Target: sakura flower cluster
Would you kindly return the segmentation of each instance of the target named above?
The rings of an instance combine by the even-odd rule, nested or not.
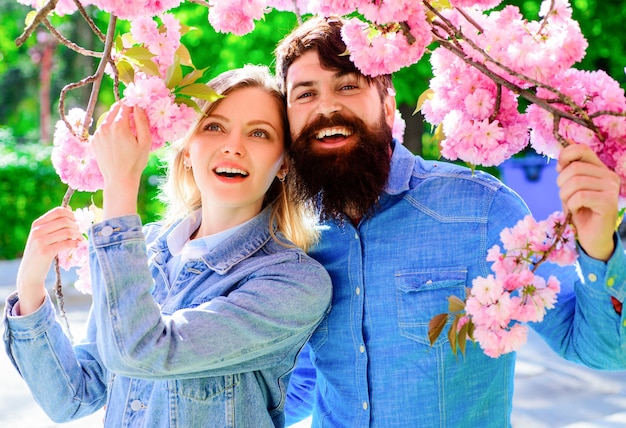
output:
[[[56,172],[63,183],[78,191],[94,192],[103,188],[104,181],[97,164],[95,154],[91,145],[87,129],[90,123],[85,124],[86,112],[78,108],[73,108],[66,114],[66,119],[70,126],[62,120],[57,121],[53,138],[53,147],[51,155],[51,160]]]
[[[76,270],[77,280],[74,285],[79,291],[85,294],[91,294],[91,285],[90,272],[88,260],[88,244],[87,237],[88,231],[95,219],[95,214],[93,209],[87,208],[79,208],[74,211],[75,219],[83,238],[75,248],[62,252],[58,254],[59,266],[64,270],[68,271],[75,267],[79,268]]]
[[[503,230],[500,236],[504,252],[497,244],[488,251],[487,261],[493,262],[491,268],[494,273],[484,277],[478,277],[473,280],[471,291],[465,303],[465,314],[458,326],[459,330],[466,323],[473,323],[473,338],[481,347],[488,356],[495,358],[503,354],[515,351],[527,340],[527,326],[521,323],[542,321],[547,310],[553,308],[560,290],[560,284],[556,277],[550,276],[547,280],[534,273],[538,265],[546,261],[563,265],[573,264],[577,257],[573,228],[565,222],[565,216],[560,212],[556,212],[544,220],[538,222],[528,215],[512,228]]]
[[[493,166],[498,165],[528,145],[529,117],[518,112],[518,96],[513,91],[497,83],[473,65],[481,65],[521,88],[527,88],[567,70],[577,61],[583,58],[587,44],[577,23],[571,19],[571,10],[566,0],[557,0],[553,9],[549,9],[550,2],[545,0],[540,10],[549,15],[540,21],[528,21],[523,18],[518,8],[512,6],[487,14],[478,9],[468,9],[461,13],[457,10],[445,11],[441,13],[454,28],[459,28],[467,39],[458,43],[466,57],[462,59],[456,54],[442,46],[438,47],[431,56],[434,76],[430,83],[432,94],[422,107],[423,114],[430,123],[442,126],[445,137],[441,144],[441,154],[451,160],[460,159],[473,165]],[[448,35],[440,34],[443,39]]]
[[[164,14],[160,17],[163,24],[160,29],[152,18],[139,18],[133,22],[131,33],[136,42],[141,44],[154,54],[153,61],[160,71],[160,75],[152,76],[140,71],[135,71],[133,81],[126,86],[122,102],[129,106],[136,106],[145,110],[149,120],[152,139],[152,150],[156,150],[165,144],[181,137],[189,128],[196,118],[195,110],[185,104],[177,103],[174,93],[166,86],[165,77],[167,68],[174,63],[174,55],[180,44],[180,24],[172,15]],[[85,111],[77,108],[70,110],[65,117],[70,127],[61,119],[56,125],[53,142],[52,161],[56,171],[62,181],[75,190],[93,192],[102,189],[104,182],[96,161],[94,152],[90,143],[89,128],[92,122],[85,124]],[[117,58],[122,58],[120,51]]]
[[[493,166],[499,164],[524,148],[528,143],[528,124],[525,116],[519,113],[517,95],[505,88],[498,88],[495,82],[475,68],[469,66],[462,60],[446,49],[438,48],[432,53],[431,60],[434,76],[430,83],[430,88],[433,92],[432,98],[425,101],[421,109],[427,121],[433,124],[442,124],[445,137],[441,144],[441,154],[449,160],[460,159],[473,165]],[[496,99],[499,103],[496,109]]]
[[[160,148],[167,142],[174,141],[183,136],[198,116],[194,109],[184,104],[176,103],[175,97],[162,78],[154,76],[148,76],[142,73],[137,73],[134,81],[124,91],[123,103],[129,106],[135,106],[144,109],[149,120],[152,139],[152,151]]]
[[[626,118],[623,114],[626,110],[626,98],[623,90],[618,83],[603,71],[586,71],[569,69],[553,77],[550,81],[553,87],[571,99],[581,110],[576,110],[571,106],[560,103],[554,103],[554,107],[564,112],[573,113],[576,117],[585,118],[592,124],[591,128],[564,118],[559,121],[558,134],[567,141],[585,144],[591,147],[603,163],[616,172],[621,177],[620,206],[626,206]],[[529,121],[531,143],[537,152],[554,157],[560,152],[561,144],[554,136],[554,114],[532,104],[527,109]],[[555,95],[550,90],[540,88],[536,94],[547,99],[554,99]],[[615,115],[605,114],[612,111]]]
[[[131,35],[133,36],[134,42],[142,45],[155,55],[153,60],[158,67],[162,77],[165,77],[168,68],[174,61],[176,50],[181,46],[181,26],[179,21],[171,14],[166,14],[159,15],[163,25],[159,27],[157,22],[151,17],[141,16],[131,21]]]
[[[148,0],[144,1],[112,0],[81,0],[80,4],[84,7],[93,5],[122,19],[131,19],[143,16],[155,16],[179,5],[182,0]],[[77,5],[75,0],[58,0],[55,7],[54,12],[58,15],[68,15],[77,11]],[[38,10],[47,2],[40,0],[16,0],[20,3],[31,7]]]

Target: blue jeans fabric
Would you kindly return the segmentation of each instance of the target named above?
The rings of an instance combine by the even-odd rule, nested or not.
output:
[[[9,316],[18,298],[15,294],[9,297],[5,314],[5,347],[13,363],[28,384],[35,398],[54,421],[67,421],[92,413],[106,404],[104,427],[282,427],[285,423],[283,409],[289,375],[304,344],[327,311],[331,296],[331,286],[328,274],[320,265],[298,249],[278,244],[269,234],[269,211],[265,210],[235,234],[199,259],[187,262],[173,285],[169,283],[165,262],[171,257],[166,242],[169,231],[156,224],[147,225],[143,231],[139,216],[125,216],[94,225],[90,233],[90,264],[92,272],[93,301],[85,339],[73,347],[55,319],[55,312],[49,297],[38,311],[23,317]]]
[[[330,221],[323,225],[322,240],[310,254],[327,268],[333,281],[332,310],[314,333],[291,378],[286,409],[288,425],[313,413],[313,427],[394,427],[509,427],[512,407],[515,354],[508,354],[496,359],[486,356],[479,347],[468,344],[465,356],[453,356],[445,330],[431,348],[428,336],[428,324],[432,317],[448,310],[448,296],[453,295],[463,298],[474,277],[491,274],[486,257],[488,249],[499,242],[499,233],[528,214],[528,209],[517,195],[491,176],[442,162],[425,161],[413,155],[403,146],[396,145],[392,158],[391,175],[374,214],[363,218],[356,228],[349,222]],[[608,264],[591,259],[581,251],[579,267],[584,276],[579,276],[575,267],[562,268],[550,264],[542,265],[541,274],[555,274],[561,281],[561,289],[555,309],[549,310],[543,323],[532,325],[555,352],[569,360],[600,369],[626,369],[626,319],[615,312],[610,300],[611,295],[622,301],[626,296],[626,257],[618,238],[615,252]]]

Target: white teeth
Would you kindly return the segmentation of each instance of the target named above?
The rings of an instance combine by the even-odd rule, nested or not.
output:
[[[337,135],[341,135],[345,137],[352,135],[352,132],[346,128],[342,127],[336,127],[334,128],[327,128],[320,131],[316,134],[316,138],[319,139],[323,139],[321,138]]]
[[[245,171],[240,169],[227,167],[217,167],[214,171],[218,174],[237,174],[245,176],[249,174]]]

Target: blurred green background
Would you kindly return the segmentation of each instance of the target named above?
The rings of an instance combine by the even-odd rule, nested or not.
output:
[[[21,48],[16,46],[15,40],[23,31],[25,18],[30,9],[12,0],[0,0],[2,15],[0,41],[0,259],[14,259],[20,257],[33,220],[54,206],[60,205],[66,188],[55,173],[50,161],[52,135],[58,116],[58,99],[61,88],[69,82],[76,82],[93,73],[98,60],[80,55],[56,43],[42,26]],[[273,65],[273,50],[277,42],[297,24],[295,14],[274,11],[257,23],[254,32],[242,37],[215,32],[208,23],[207,8],[193,4],[183,4],[173,11],[184,24],[197,28],[184,36],[183,41],[191,52],[196,68],[209,67],[205,75],[206,80],[225,70],[249,63]],[[626,47],[622,39],[626,10],[622,0],[572,0],[573,13],[589,43],[586,59],[576,67],[589,70],[603,69],[625,86]],[[418,97],[427,87],[430,76],[430,67],[427,54],[419,63],[399,71],[394,78],[399,108],[407,125],[404,144],[414,152],[428,158],[438,158],[438,147],[430,141],[430,128],[419,115],[413,115]],[[157,183],[163,172],[158,153],[154,153],[144,176],[139,207],[144,222],[158,219],[162,211],[160,203],[155,199]],[[76,16],[52,17],[52,24],[68,39],[87,49],[100,50],[101,46],[85,23]],[[86,106],[91,87],[69,92],[65,109]],[[105,79],[95,117],[107,110],[114,99],[110,79]],[[76,193],[69,204],[74,208],[84,207],[93,202],[101,206],[101,194]],[[517,5],[529,19],[536,19],[540,1],[533,0],[505,2]],[[89,12],[101,29],[105,29],[109,15],[89,7]]]

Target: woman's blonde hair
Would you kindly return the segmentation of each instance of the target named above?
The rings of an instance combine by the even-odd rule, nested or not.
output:
[[[183,138],[171,144],[169,154],[167,176],[160,188],[160,198],[166,205],[165,221],[170,224],[190,214],[200,208],[202,204],[200,191],[196,184],[191,170],[186,169],[184,163],[184,154],[192,138],[196,133],[204,117],[216,108],[224,97],[235,90],[243,88],[261,88],[274,98],[281,117],[284,136],[285,154],[289,149],[291,143],[285,98],[278,85],[277,81],[266,66],[246,65],[244,67],[227,71],[222,73],[207,83],[209,87],[222,97],[212,102],[196,100],[202,112],[195,123]],[[263,208],[271,204],[272,213],[270,219],[270,233],[278,242],[285,243],[277,238],[275,232],[280,231],[292,242],[306,251],[318,239],[318,233],[315,227],[315,217],[311,206],[294,203],[290,196],[289,173],[283,183],[276,177],[264,196]]]

